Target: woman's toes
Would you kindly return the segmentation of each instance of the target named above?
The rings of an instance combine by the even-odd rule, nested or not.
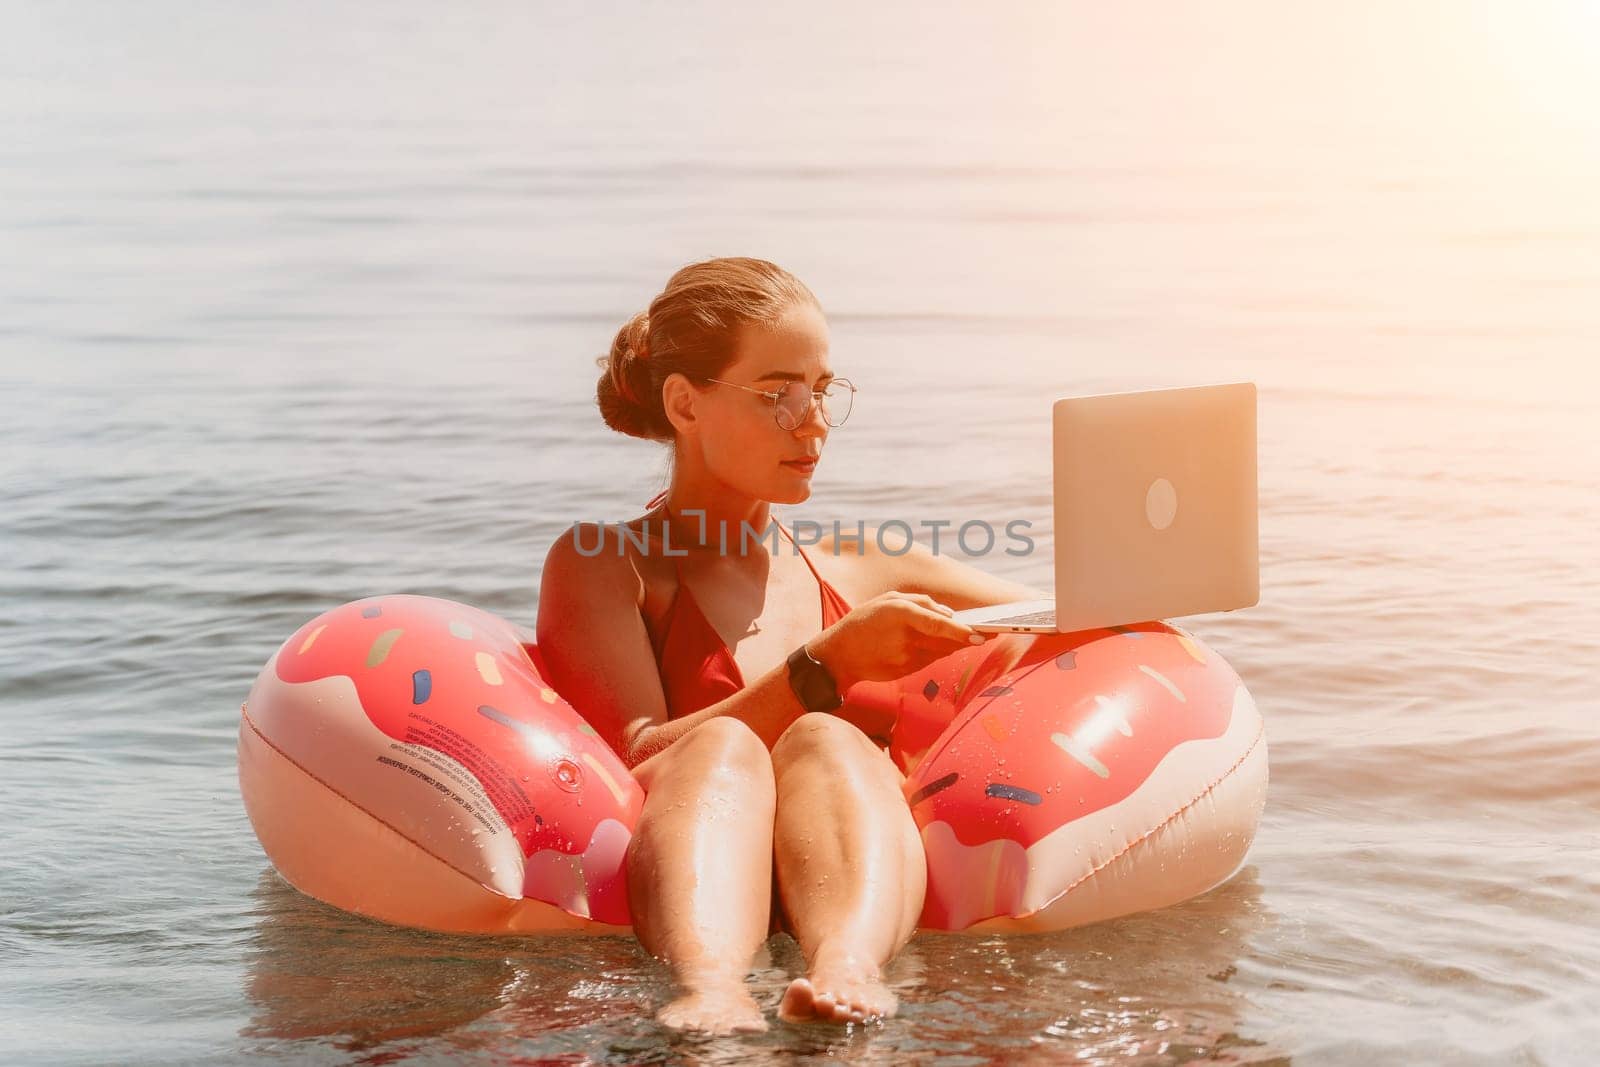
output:
[[[781,1001],[778,1014],[781,1019],[792,1022],[812,1018],[815,1013],[815,990],[809,979],[802,977],[794,980],[787,989]]]
[[[860,1023],[894,1015],[897,1007],[897,999],[871,972],[840,974],[826,974],[819,970],[810,976],[794,979],[780,1003],[779,1018],[793,1022],[808,1019],[839,1023]]]

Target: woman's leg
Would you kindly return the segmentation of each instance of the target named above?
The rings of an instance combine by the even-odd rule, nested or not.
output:
[[[852,1021],[894,1014],[897,1000],[881,981],[881,969],[914,933],[926,890],[926,863],[919,833],[901,791],[903,776],[887,754],[873,745],[857,727],[833,715],[807,714],[795,722],[771,750],[777,790],[774,844],[778,882],[789,925],[806,959],[807,975],[791,983],[780,1007],[780,1017]]]
[[[627,854],[629,895],[635,933],[646,950],[666,961],[685,993],[662,1009],[657,1018],[667,1027],[719,1033],[766,1030],[763,1014],[743,983],[752,957],[767,935],[771,902],[772,842],[775,796],[770,754],[758,736],[740,720],[720,716],[704,723],[633,770],[647,796]]]

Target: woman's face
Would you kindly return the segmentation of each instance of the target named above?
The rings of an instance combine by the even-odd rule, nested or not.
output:
[[[704,383],[695,406],[701,422],[701,447],[710,473],[729,486],[753,498],[776,503],[797,503],[809,498],[815,469],[792,465],[790,461],[820,457],[829,431],[817,404],[796,427],[784,430],[777,422],[772,399],[724,384]],[[800,381],[813,391],[820,391],[834,375],[828,356],[829,340],[825,319],[819,309],[807,304],[792,307],[774,326],[747,328],[739,336],[736,359],[717,378],[767,392],[775,392],[791,381]]]

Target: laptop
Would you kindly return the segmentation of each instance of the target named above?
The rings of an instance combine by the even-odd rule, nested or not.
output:
[[[1256,387],[1252,381],[1068,397],[1053,403],[1054,597],[957,611],[954,617],[981,632],[1070,632],[1243,608],[1259,602]]]

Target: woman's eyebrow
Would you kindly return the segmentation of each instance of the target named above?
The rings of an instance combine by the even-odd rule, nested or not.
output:
[[[804,382],[805,376],[798,373],[786,371],[775,371],[763,375],[754,380],[758,382],[773,380],[797,381]],[[819,381],[828,381],[836,376],[830,372],[820,376]]]

